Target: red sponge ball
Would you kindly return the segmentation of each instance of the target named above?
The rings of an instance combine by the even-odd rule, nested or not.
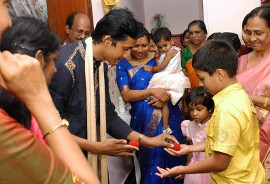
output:
[[[131,145],[139,148],[140,145],[138,141],[136,140],[130,140],[129,145]]]
[[[176,151],[179,151],[181,148],[180,144],[179,144],[175,142],[173,142],[174,147],[172,149]]]

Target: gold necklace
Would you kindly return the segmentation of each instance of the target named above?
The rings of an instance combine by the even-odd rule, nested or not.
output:
[[[140,65],[144,66],[148,61],[147,60],[142,62],[134,61],[128,61],[132,64],[130,65],[137,66],[135,65]]]

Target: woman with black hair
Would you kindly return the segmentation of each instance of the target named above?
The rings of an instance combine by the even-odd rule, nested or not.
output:
[[[188,26],[188,29],[190,40],[192,43],[192,44],[185,48],[183,50],[181,58],[181,64],[182,68],[186,70],[186,74],[190,81],[191,87],[191,88],[195,87],[199,85],[199,80],[192,66],[192,60],[193,56],[200,47],[206,42],[206,38],[207,32],[206,26],[204,22],[200,20],[195,20],[191,22],[190,22]]]
[[[237,78],[243,87],[245,91],[249,96],[255,106],[257,111],[256,115],[260,122],[260,159],[262,163],[265,168],[269,168],[270,154],[270,112],[269,114],[270,106],[269,100],[270,94],[270,74],[269,76],[270,68],[270,7],[266,7],[262,6],[254,9],[248,14],[245,17],[243,21],[243,30],[247,40],[250,44],[253,49],[253,51],[248,54],[242,56],[238,59],[238,63]],[[270,182],[270,173],[269,169],[266,169],[267,177]]]
[[[49,84],[52,77],[56,71],[55,66],[55,60],[57,59],[60,42],[59,38],[51,31],[47,24],[43,23],[36,19],[28,17],[18,17],[13,20],[13,24],[12,29],[8,30],[3,33],[3,37],[0,46],[0,50],[3,51],[7,50],[12,53],[16,53],[28,55],[33,57],[37,59],[40,63],[46,79],[47,85]],[[44,141],[42,134],[40,130],[34,117],[31,118],[31,114],[24,104],[18,99],[8,92],[2,88],[0,88],[0,108],[4,109],[7,113],[21,124],[26,128],[31,130],[35,134],[39,140]]]

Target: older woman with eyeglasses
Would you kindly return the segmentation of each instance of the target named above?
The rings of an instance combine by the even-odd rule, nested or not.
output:
[[[237,77],[238,81],[242,84],[243,88],[249,96],[256,108],[257,113],[257,117],[260,122],[260,140],[259,144],[260,148],[260,159],[262,163],[266,170],[268,181],[270,181],[270,173],[269,169],[270,155],[270,104],[269,100],[270,96],[270,7],[266,7],[262,6],[254,9],[245,17],[242,24],[244,29],[242,34],[245,34],[247,41],[254,50],[248,54],[244,55],[239,58],[238,67],[238,73]]]

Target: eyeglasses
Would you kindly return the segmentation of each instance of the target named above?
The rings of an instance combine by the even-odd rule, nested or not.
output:
[[[79,35],[80,35],[84,34],[87,38],[88,37],[92,34],[91,33],[90,31],[85,31],[81,29],[74,29],[75,33]],[[73,28],[72,27],[72,29],[73,29]]]

